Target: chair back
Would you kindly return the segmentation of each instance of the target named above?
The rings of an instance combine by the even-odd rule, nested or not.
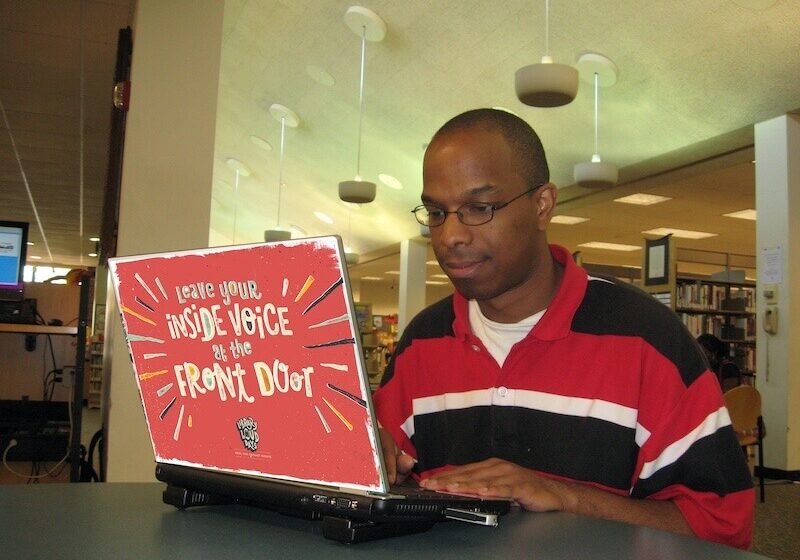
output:
[[[724,400],[730,416],[733,427],[742,445],[750,444],[749,440],[755,442],[758,429],[758,419],[761,414],[761,395],[753,386],[741,385],[724,393]]]

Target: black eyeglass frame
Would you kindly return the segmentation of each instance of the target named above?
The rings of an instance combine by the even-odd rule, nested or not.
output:
[[[462,205],[454,211],[448,211],[434,204],[422,204],[410,210],[419,224],[432,228],[442,226],[446,220],[448,215],[452,214],[456,214],[461,223],[468,226],[474,226],[483,225],[490,222],[494,217],[496,211],[506,207],[511,203],[527,194],[532,193],[548,183],[544,182],[526,190],[520,194],[505,202],[497,203],[469,202]],[[465,222],[462,212],[465,207],[484,206],[492,210],[486,220],[478,223],[471,223]],[[440,223],[433,225],[424,221],[420,219],[418,212],[426,210],[429,223],[430,217],[430,212],[427,212],[429,205],[444,213]]]

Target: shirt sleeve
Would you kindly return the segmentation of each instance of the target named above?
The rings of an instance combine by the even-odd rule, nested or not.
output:
[[[751,543],[754,506],[754,494],[749,469],[737,441],[714,373],[706,370],[687,387],[679,383],[671,386],[643,390],[640,406],[640,450],[631,491],[633,497],[674,501],[694,533],[700,538],[746,549]]]

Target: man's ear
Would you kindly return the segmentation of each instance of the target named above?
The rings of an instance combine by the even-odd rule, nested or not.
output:
[[[540,188],[537,203],[537,219],[539,230],[545,230],[551,219],[556,206],[558,193],[557,188],[554,184],[548,182]]]

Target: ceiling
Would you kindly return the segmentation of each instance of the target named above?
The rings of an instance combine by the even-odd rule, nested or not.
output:
[[[309,235],[338,233],[362,259],[353,276],[376,275],[396,268],[398,241],[420,235],[409,210],[420,201],[423,146],[442,123],[466,108],[503,106],[530,122],[543,139],[561,202],[556,213],[590,218],[577,226],[551,225],[550,239],[582,253],[584,261],[638,266],[642,252],[624,253],[579,248],[582,242],[601,241],[641,245],[644,230],[665,226],[713,232],[719,235],[699,241],[678,241],[678,247],[754,255],[754,222],[722,217],[722,213],[754,207],[753,124],[800,108],[800,0],[778,0],[762,11],[743,7],[745,0],[642,2],[632,0],[551,2],[549,52],[556,62],[572,63],[582,51],[597,51],[609,56],[619,67],[619,82],[600,91],[600,154],[621,168],[618,187],[593,193],[572,184],[572,165],[592,157],[592,87],[582,84],[576,101],[562,108],[542,109],[523,106],[514,95],[513,78],[516,68],[539,61],[544,52],[544,1],[371,0],[363,4],[384,18],[389,30],[383,42],[367,43],[361,176],[378,184],[377,201],[355,208],[338,201],[337,184],[356,175],[360,40],[346,25],[343,15],[352,2],[335,0],[227,0],[225,6],[212,209],[212,245],[258,241],[277,222],[278,176],[282,170],[281,227],[294,226]],[[10,139],[14,138],[48,244],[49,255],[37,225],[32,227],[30,254],[67,265],[91,264],[89,236],[98,233],[117,30],[133,21],[129,0],[83,1],[84,93],[81,97],[81,1],[0,1],[0,95],[12,133],[0,119],[0,218],[36,222]],[[280,166],[280,125],[267,110],[273,102],[286,105],[300,116],[300,126],[285,130],[285,155]],[[650,207],[627,206],[612,199],[634,192],[658,193],[672,199]],[[227,158],[242,160],[252,172],[237,183]],[[80,223],[81,102],[83,98],[83,228]],[[401,181],[403,190],[392,190],[377,180],[378,173],[388,173]],[[308,66],[322,68],[334,82],[313,78]],[[334,224],[321,223],[311,212],[325,212]],[[255,145],[251,135],[268,141],[271,151]]]
[[[28,247],[28,263],[35,264],[91,265],[97,260],[86,256],[95,246],[88,238],[99,235],[108,148],[112,92],[118,30],[131,22],[131,0],[84,1],[82,9],[80,0],[15,0],[0,0],[0,107],[5,113],[5,119],[0,113],[0,219],[30,222],[29,240],[35,245]]]

